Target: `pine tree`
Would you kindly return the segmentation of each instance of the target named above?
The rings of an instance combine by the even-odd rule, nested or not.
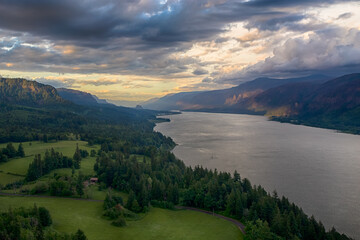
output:
[[[226,213],[230,215],[235,215],[236,213],[236,194],[234,189],[233,188],[231,192],[228,196],[226,207]]]
[[[24,149],[22,143],[20,143],[18,147],[17,154],[17,156],[21,157],[25,157],[25,154]]]
[[[83,178],[81,174],[79,174],[78,177],[76,186],[76,190],[77,194],[81,197],[83,194],[84,196],[84,192],[83,187],[84,189],[83,180],[82,182]]]
[[[39,218],[40,222],[42,226],[47,227],[45,226],[50,226],[52,224],[52,220],[49,212],[45,207],[40,207],[38,208]]]
[[[13,143],[8,143],[5,149],[3,149],[3,154],[7,155],[9,157],[7,158],[12,158],[16,157],[17,153],[16,155],[16,151],[13,145],[11,144]]]
[[[43,163],[41,159],[41,155],[39,154],[37,155],[35,155],[34,161],[30,164],[28,169],[26,177],[26,181],[33,181],[39,178],[43,175]]]
[[[77,170],[78,169],[80,168],[81,156],[80,151],[78,145],[79,144],[77,144],[75,152],[73,158],[74,162],[74,166]]]
[[[74,236],[73,234],[72,240],[87,240],[87,238],[82,230],[78,229],[78,230],[75,234]]]
[[[132,207],[135,199],[135,195],[133,191],[130,191],[127,202],[125,206],[127,209],[132,210]]]
[[[3,162],[7,162],[8,160],[8,159],[7,155],[3,154],[0,152],[0,163]]]

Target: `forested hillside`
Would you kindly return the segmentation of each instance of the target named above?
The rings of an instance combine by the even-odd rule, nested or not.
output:
[[[325,227],[313,217],[309,217],[297,206],[284,197],[279,197],[276,192],[269,194],[260,186],[253,186],[248,179],[242,178],[238,172],[230,173],[205,169],[200,166],[194,168],[188,167],[170,151],[175,145],[172,140],[153,130],[155,117],[154,112],[109,106],[87,107],[81,106],[62,100],[54,89],[48,86],[29,83],[25,80],[16,80],[16,87],[3,88],[3,99],[12,99],[2,101],[0,120],[0,141],[5,142],[11,141],[15,142],[30,141],[53,142],[74,138],[89,142],[88,147],[98,144],[101,149],[91,151],[91,156],[96,159],[93,169],[99,189],[109,188],[127,195],[127,201],[108,194],[105,199],[103,215],[117,227],[126,227],[126,220],[136,221],[139,215],[149,212],[154,207],[173,209],[177,205],[209,210],[241,221],[246,224],[245,239],[296,239],[317,240],[350,239],[333,229],[326,231]],[[44,155],[36,154],[27,169],[26,175],[19,175],[23,179],[3,187],[7,190],[22,190],[24,186],[31,187],[34,194],[49,194],[53,196],[83,197],[84,177],[80,171],[75,176],[75,169],[80,169],[82,158],[87,158],[89,153],[77,146],[73,157],[67,157],[53,149],[46,151]],[[17,151],[9,145],[4,150],[5,154],[13,152],[11,156],[24,155],[20,145]],[[22,95],[29,84],[38,86],[37,94]],[[60,168],[71,170],[72,176],[52,173],[52,171]],[[50,179],[49,185],[38,185],[38,180],[45,175]],[[57,108],[46,104],[56,98]],[[52,92],[52,97],[41,98],[45,93]],[[22,103],[26,99],[31,101],[31,107]],[[13,161],[10,156],[4,161]]]
[[[52,86],[42,84],[35,81],[27,81],[23,79],[14,79],[0,78],[0,103],[9,104],[21,104],[29,106],[41,106],[57,104],[65,104],[66,102],[58,94],[55,88],[51,87]]]
[[[1,87],[0,120],[0,142],[6,142],[13,141],[18,142],[36,140],[64,140],[68,139],[70,135],[75,135],[84,140],[94,143],[101,143],[106,140],[117,139],[123,139],[138,144],[161,146],[165,140],[164,148],[168,144],[173,145],[172,141],[164,137],[160,134],[152,131],[156,117],[153,111],[145,110],[141,110],[102,104],[98,106],[81,106],[65,100],[60,97],[54,87],[23,79],[3,79]]]
[[[180,93],[165,97],[145,106],[149,108],[170,110],[171,109],[191,111],[217,112],[238,113],[268,115],[271,119],[298,124],[304,124],[317,127],[329,128],[351,133],[360,134],[360,129],[359,120],[360,114],[360,74],[354,73],[330,80],[329,77],[315,75],[304,78],[286,79],[281,79],[261,78],[250,81],[233,88],[213,91],[188,93]]]

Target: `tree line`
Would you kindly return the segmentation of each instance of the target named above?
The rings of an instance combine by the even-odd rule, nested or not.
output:
[[[8,143],[6,147],[7,148],[0,149],[0,163],[2,162],[6,162],[10,159],[17,157],[23,157],[25,156],[25,152],[22,143],[20,143],[17,150],[15,148],[12,143]]]
[[[246,222],[249,230],[252,234],[247,235],[246,239],[259,239],[251,236],[265,235],[260,239],[298,239],[317,240],[350,239],[334,229],[326,231],[324,225],[313,217],[309,217],[297,206],[284,197],[278,197],[277,193],[269,194],[260,186],[252,186],[249,180],[240,176],[236,170],[233,174],[211,170],[198,166],[194,168],[186,167],[183,162],[177,159],[172,153],[154,148],[144,148],[140,150],[146,157],[142,161],[130,156],[118,149],[105,152],[102,147],[97,158],[94,168],[101,182],[112,188],[129,193],[128,201],[123,206],[129,210],[136,212],[146,212],[151,203],[169,208],[177,204],[209,210]],[[116,146],[116,142],[108,145]]]
[[[56,152],[52,147],[50,151],[46,149],[44,160],[42,160],[41,154],[36,154],[32,163],[30,163],[26,176],[25,180],[29,182],[30,181],[34,181],[42,176],[47,174],[51,171],[55,169],[64,168],[72,168],[79,169],[81,162],[82,158],[86,157],[90,154],[85,150],[79,149],[78,144],[72,159],[68,157],[59,152]]]
[[[49,228],[52,224],[52,219],[49,211],[44,207],[37,207],[35,204],[34,207],[28,208],[20,208],[10,209],[4,212],[0,212],[0,239],[27,240],[31,240],[35,239],[40,240],[50,239],[55,240],[86,240],[87,238],[84,233],[80,229],[74,234],[70,234],[59,233]]]

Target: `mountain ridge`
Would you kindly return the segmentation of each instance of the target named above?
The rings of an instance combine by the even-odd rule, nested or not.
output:
[[[304,77],[284,79],[268,78],[257,78],[251,81],[246,82],[232,88],[208,91],[194,92],[182,92],[165,96],[154,102],[146,103],[142,104],[145,108],[159,110],[196,110],[207,109],[211,110],[221,109],[225,110],[231,108],[231,106],[243,101],[269,89],[275,87],[289,83],[303,82],[316,81],[321,82],[330,79],[330,77],[323,75],[312,75]]]
[[[259,78],[232,88],[205,92],[189,93],[181,93],[170,96],[166,96],[159,100],[161,104],[155,103],[151,103],[154,105],[168,107],[167,111],[171,107],[175,110],[211,112],[265,115],[271,119],[279,121],[340,130],[341,131],[360,134],[360,73],[354,73],[331,79],[321,76],[316,77],[296,78],[293,81],[284,79]],[[161,103],[169,99],[171,100],[167,104]],[[145,109],[150,105],[144,105]],[[173,96],[177,96],[176,101]]]
[[[19,78],[0,78],[0,100],[2,103],[6,103],[21,104],[29,106],[35,106],[58,105],[69,104],[69,102],[63,99],[58,93],[54,87],[40,83]]]

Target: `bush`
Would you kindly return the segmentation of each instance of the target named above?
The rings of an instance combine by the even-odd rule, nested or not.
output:
[[[49,189],[49,187],[47,183],[43,182],[41,182],[37,183],[31,190],[30,193],[33,194],[38,194],[47,192]]]
[[[122,213],[122,211],[118,208],[113,207],[111,208],[110,208],[106,210],[105,210],[103,215],[109,218],[109,219],[113,219],[111,220],[118,218]]]
[[[127,219],[135,220],[139,220],[140,219],[139,215],[129,210],[125,209],[123,209],[123,216]]]
[[[89,156],[89,154],[87,150],[83,150],[82,149],[78,150],[80,151],[81,158],[85,158]]]
[[[93,148],[90,152],[90,156],[93,157],[97,156],[96,155],[96,152]]]
[[[39,210],[39,219],[42,226],[47,227],[45,226],[50,226],[52,224],[52,220],[49,212],[47,209],[43,207],[39,207],[38,212]]]
[[[126,221],[124,217],[123,216],[119,216],[116,220],[112,222],[112,225],[119,227],[123,227],[126,226]]]
[[[3,154],[0,152],[0,163],[3,162],[7,162],[8,160],[8,159],[7,155]]]
[[[78,231],[72,236],[72,240],[87,240],[87,238],[82,230],[78,229]]]
[[[105,198],[103,205],[104,210],[106,210],[114,207],[119,204],[119,205],[123,205],[123,201],[122,197],[118,196],[113,196],[111,192],[108,192]]]

